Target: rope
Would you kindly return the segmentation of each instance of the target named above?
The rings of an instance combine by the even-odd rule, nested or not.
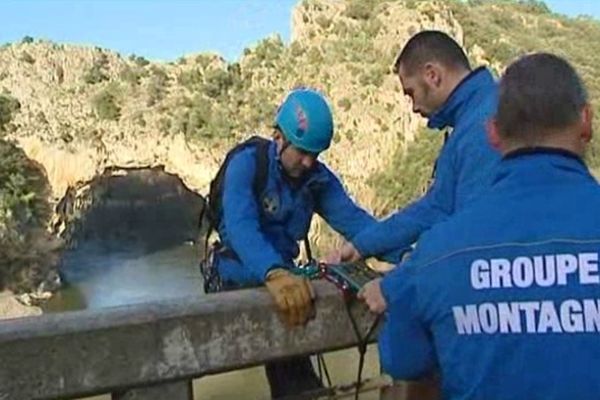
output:
[[[346,309],[358,342],[357,348],[359,353],[359,362],[357,376],[355,394],[355,400],[358,400],[359,396],[359,391],[362,385],[362,374],[364,367],[365,356],[369,339],[380,321],[381,316],[379,313],[363,338],[361,334],[357,322],[352,314],[350,305],[356,297],[347,297],[347,300],[345,301]]]

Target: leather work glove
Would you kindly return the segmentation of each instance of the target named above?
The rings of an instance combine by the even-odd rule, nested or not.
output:
[[[314,293],[308,280],[304,278],[297,276],[284,269],[278,268],[269,272],[266,279],[266,287],[274,299],[279,312],[285,324],[290,327],[304,324],[310,318],[314,316],[313,309],[313,305]]]

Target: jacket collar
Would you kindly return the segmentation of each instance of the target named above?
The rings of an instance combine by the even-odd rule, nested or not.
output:
[[[562,149],[543,147],[534,147],[516,150],[504,156],[498,168],[493,185],[506,185],[524,187],[539,184],[567,183],[576,180],[587,180],[596,182],[595,178],[591,175],[585,163],[578,155]]]
[[[555,158],[561,158],[570,159],[576,161],[586,168],[585,164],[581,157],[574,153],[570,151],[560,148],[546,147],[539,146],[535,147],[527,147],[515,150],[508,153],[503,156],[502,160],[509,160],[519,158],[523,158],[527,156],[540,155],[551,155],[558,156]]]
[[[467,110],[466,105],[476,92],[495,85],[494,78],[486,67],[479,67],[466,76],[454,89],[444,104],[429,117],[427,126],[431,129],[442,129],[448,126],[454,127],[457,121],[463,112]]]

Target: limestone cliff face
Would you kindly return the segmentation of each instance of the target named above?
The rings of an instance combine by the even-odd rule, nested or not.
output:
[[[264,129],[269,121],[260,121],[249,127],[235,127],[221,137],[222,132],[215,132],[216,139],[193,138],[183,128],[173,127],[184,102],[201,95],[207,102],[203,105],[214,110],[232,97],[209,97],[202,93],[202,88],[186,85],[183,76],[205,75],[216,70],[227,71],[228,67],[219,57],[210,55],[182,58],[178,63],[162,64],[149,63],[134,57],[125,58],[109,50],[71,46],[46,42],[12,44],[0,50],[0,87],[19,100],[23,108],[15,117],[9,137],[17,142],[31,158],[41,163],[46,169],[54,200],[59,200],[70,186],[89,181],[110,167],[164,166],[166,171],[178,175],[192,189],[204,193],[228,145],[255,129]],[[279,50],[271,63],[255,62],[258,53],[250,51],[240,62],[242,79],[247,80],[248,92],[267,91],[270,111],[263,113],[269,117],[286,91],[302,82],[325,90],[334,108],[338,132],[337,143],[325,158],[345,180],[353,193],[362,201],[371,206],[372,194],[365,183],[369,176],[387,164],[399,142],[410,141],[424,121],[410,113],[410,104],[403,96],[396,78],[389,73],[389,62],[410,35],[424,28],[441,28],[461,40],[463,32],[450,13],[441,6],[434,4],[433,18],[416,9],[407,9],[402,2],[381,3],[366,22],[348,15],[349,1],[310,1],[299,3],[292,13],[292,45]],[[108,92],[119,114],[108,118],[102,115],[96,99]],[[236,99],[232,116],[252,113],[248,98]],[[360,53],[362,47],[369,49],[370,57],[383,57],[376,67]],[[277,69],[278,65],[298,60],[296,65]],[[230,86],[229,92],[239,89]]]
[[[18,100],[20,108],[5,127],[4,138],[15,143],[44,170],[49,185],[48,202],[57,204],[67,195],[81,195],[83,205],[86,191],[97,177],[125,169],[161,167],[166,173],[178,176],[189,189],[204,195],[226,151],[234,143],[255,132],[269,135],[271,122],[277,106],[287,91],[299,85],[313,86],[328,95],[334,111],[336,130],[333,147],[324,158],[342,178],[350,191],[365,208],[379,212],[383,203],[368,182],[370,176],[385,169],[400,147],[407,147],[425,121],[411,113],[411,104],[403,95],[397,78],[389,72],[398,50],[411,35],[423,29],[442,29],[462,42],[463,30],[443,3],[428,2],[409,9],[403,1],[305,0],[296,6],[291,15],[292,41],[287,46],[277,37],[267,38],[245,53],[239,61],[231,64],[214,54],[187,55],[173,63],[152,63],[133,55],[125,57],[106,49],[74,46],[43,41],[26,41],[0,47],[0,90]],[[63,219],[56,215],[47,222],[59,234],[67,232]],[[321,244],[322,220],[313,223],[314,241]]]
[[[0,51],[0,68],[3,78],[0,85],[21,103],[21,111],[14,117],[12,131],[7,137],[18,143],[30,157],[45,167],[51,186],[54,199],[59,199],[68,188],[79,183],[89,181],[106,169],[114,166],[133,167],[164,165],[167,170],[182,177],[192,187],[200,190],[209,178],[216,161],[206,155],[207,147],[190,144],[181,133],[171,135],[161,130],[157,124],[161,113],[145,105],[144,81],[131,90],[123,84],[118,84],[125,69],[136,65],[132,61],[124,60],[114,52],[42,42],[30,44],[13,44]],[[94,108],[94,97],[115,85],[119,97],[120,117],[113,120],[99,119]],[[100,73],[104,77],[100,82],[92,84],[86,82],[87,76],[95,65],[103,65]]]
[[[31,204],[31,194],[57,205],[67,194],[72,204],[84,204],[96,179],[128,169],[161,167],[168,174],[176,175],[189,188],[203,195],[228,147],[255,132],[270,135],[270,122],[285,93],[300,84],[322,90],[329,97],[334,113],[336,129],[333,148],[322,157],[339,173],[347,187],[363,206],[379,214],[416,197],[430,173],[429,161],[437,152],[439,142],[418,134],[426,121],[411,113],[411,105],[402,92],[398,79],[389,72],[396,54],[411,35],[423,29],[440,29],[464,44],[474,65],[485,64],[498,72],[517,55],[536,50],[555,51],[566,56],[580,72],[589,89],[592,106],[600,113],[600,82],[595,73],[600,25],[592,19],[572,19],[552,13],[541,3],[497,1],[475,2],[416,0],[302,0],[291,13],[291,43],[285,44],[277,37],[268,37],[244,53],[238,62],[229,64],[216,54],[189,54],[172,63],[152,63],[138,56],[123,56],[109,50],[31,40],[0,46],[0,113],[14,105],[10,122],[0,114],[0,136],[17,144],[42,177],[29,180],[44,183],[48,190],[21,190],[6,201],[0,186],[0,264],[33,242],[46,243],[17,263],[20,277],[45,276],[46,270],[39,268],[39,260],[52,260],[45,248],[56,250],[53,241],[38,232],[21,232],[12,204]],[[19,181],[20,160],[4,175],[6,154],[16,154],[11,144],[0,142],[0,177],[15,175],[16,185],[28,186],[28,179]],[[65,219],[55,217],[42,222],[65,233]],[[597,174],[600,168],[600,150],[590,152],[590,166]],[[322,220],[312,224],[317,247],[323,237]],[[16,101],[6,103],[6,93]]]
[[[4,127],[4,138],[18,145],[29,158],[43,169],[49,190],[42,194],[52,206],[68,200],[74,207],[82,207],[72,215],[85,213],[90,188],[98,177],[127,169],[159,167],[167,173],[179,177],[189,189],[204,195],[226,151],[234,143],[255,132],[269,135],[271,122],[278,104],[289,90],[300,85],[316,87],[327,95],[334,110],[336,130],[334,147],[323,157],[341,177],[354,197],[369,210],[379,212],[385,202],[377,197],[368,179],[388,166],[400,146],[405,148],[425,122],[411,112],[411,104],[403,95],[397,78],[390,73],[390,67],[399,49],[410,36],[421,29],[434,28],[446,31],[461,41],[463,30],[442,3],[425,3],[409,9],[404,2],[337,0],[308,0],[298,3],[291,15],[292,41],[287,46],[277,37],[267,38],[245,53],[238,62],[229,64],[215,54],[187,55],[173,63],[153,63],[133,55],[125,57],[107,49],[26,40],[0,47],[0,93],[8,93],[21,107]],[[45,276],[48,270],[38,262],[44,258],[55,260],[55,249],[52,257],[45,257],[43,250],[35,260],[19,260],[19,282],[30,276]],[[46,223],[56,234],[69,238],[69,219],[57,212]],[[313,223],[313,238],[317,247],[323,243],[323,220]],[[27,247],[27,239],[20,244]]]

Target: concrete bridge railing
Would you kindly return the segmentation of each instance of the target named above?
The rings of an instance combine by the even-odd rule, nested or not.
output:
[[[356,338],[339,291],[330,283],[318,282],[314,285],[317,295],[316,318],[303,327],[288,330],[282,325],[273,309],[273,303],[264,289],[252,289],[158,303],[48,315],[4,321],[0,325],[0,400],[41,399],[67,399],[112,392],[113,399],[191,399],[191,379],[259,364],[266,361],[294,355],[330,351],[356,345]],[[359,304],[353,311],[359,326],[366,332],[374,317]]]

